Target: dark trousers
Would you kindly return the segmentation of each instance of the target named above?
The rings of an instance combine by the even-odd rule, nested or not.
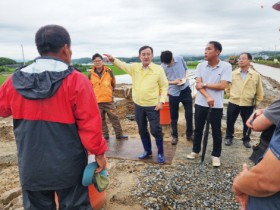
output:
[[[175,96],[169,95],[169,103],[170,109],[171,123],[172,131],[171,135],[174,137],[178,138],[178,131],[177,126],[179,114],[179,103],[181,102],[183,104],[185,112],[186,125],[186,136],[188,137],[192,136],[193,132],[193,124],[192,117],[193,113],[192,108],[192,100],[191,89],[188,87],[185,88],[185,89],[181,91],[179,96]]]
[[[152,152],[151,138],[147,126],[148,128],[148,122],[149,120],[151,135],[155,138],[157,147],[158,147],[158,154],[164,154],[163,143],[163,139],[162,128],[160,124],[160,116],[159,111],[155,110],[155,106],[148,107],[140,106],[136,104],[135,105],[135,117],[138,127],[138,131],[141,138],[144,149],[144,150],[148,152]]]
[[[246,135],[246,131],[247,133],[248,127],[246,126],[246,122],[253,112],[254,106],[239,106],[235,104],[229,102],[227,110],[227,121],[226,138],[233,138],[234,130],[234,125],[239,114],[240,113],[243,123],[243,136],[242,140],[245,141],[250,141],[250,135],[251,131],[250,130],[247,137]]]
[[[103,135],[104,137],[109,136],[109,130],[106,121],[106,112],[107,114],[117,137],[122,135],[123,133],[122,129],[118,116],[117,117],[116,107],[114,103],[115,102],[106,102],[102,103],[98,103],[99,108],[102,120],[102,127]]]
[[[210,116],[210,124],[212,129],[213,145],[212,156],[219,157],[220,157],[221,153],[222,145],[221,121],[223,112],[223,108],[212,108],[212,110]],[[196,104],[195,107],[195,128],[193,144],[193,152],[198,153],[201,151],[201,142],[202,140],[204,127],[207,119],[207,115],[208,113],[209,107],[204,107]]]
[[[31,191],[22,189],[23,197],[23,205],[25,210],[57,210],[56,206],[54,198],[55,198],[55,191],[58,197],[59,205],[59,210],[92,210],[91,204],[90,204],[88,192],[88,188],[83,186],[81,184],[76,186],[64,189],[56,190],[35,191]]]

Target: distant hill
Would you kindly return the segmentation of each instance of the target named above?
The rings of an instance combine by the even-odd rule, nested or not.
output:
[[[92,63],[92,62],[91,58],[81,58],[77,59],[72,59],[71,62],[73,64],[85,64]]]
[[[275,56],[279,57],[280,55],[280,51],[262,51],[258,52],[249,52],[254,56],[252,57],[257,57],[266,55],[268,57],[275,57]],[[183,55],[185,61],[199,61],[204,59],[204,55]],[[92,62],[91,58],[87,57],[82,58],[72,59],[72,64],[87,64],[92,63]],[[121,60],[129,63],[136,62],[140,62],[140,61],[138,57],[117,57]],[[221,54],[220,56],[221,60],[226,60],[228,57],[233,55],[238,56],[239,53],[235,54],[234,53],[232,54]],[[160,63],[160,58],[161,57],[157,56],[155,58],[154,56],[153,62],[158,63]],[[22,62],[22,60],[20,59],[16,59],[15,58],[16,62]],[[31,59],[30,63],[32,61]]]
[[[92,63],[92,62],[91,58],[80,58],[78,59],[72,59],[72,64],[87,64]],[[130,63],[136,62],[140,62],[140,59],[137,57],[116,57],[119,59],[125,62]],[[193,56],[185,55],[183,56],[185,61],[196,61],[203,60],[204,58],[204,56]],[[153,58],[153,62],[158,64],[162,62],[160,62],[160,58],[161,57],[157,56]],[[219,57],[223,60],[227,59],[230,56],[228,55],[222,55]]]

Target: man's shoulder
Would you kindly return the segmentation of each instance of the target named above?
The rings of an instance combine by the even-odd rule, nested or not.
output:
[[[203,61],[199,63],[198,62],[197,69],[202,68],[203,68],[207,67],[208,63],[207,61]]]
[[[256,71],[256,69],[252,67],[250,67],[249,70],[250,73],[255,75],[260,76],[260,73]]]
[[[232,68],[231,64],[229,62],[225,61],[222,61],[221,59],[220,64],[221,65],[225,67],[229,67]]]
[[[175,55],[174,57],[175,61],[177,61],[184,60],[183,56],[179,55]]]
[[[84,79],[88,80],[89,79],[85,76],[87,75],[85,75],[78,70],[74,68],[72,72],[69,74],[67,78],[71,79],[75,79],[84,80]]]
[[[241,69],[239,68],[237,68],[232,71],[233,74],[237,74],[240,73]]]
[[[162,65],[151,62],[150,65],[151,68],[154,69],[163,69]],[[142,65],[142,64],[141,63],[141,65]]]

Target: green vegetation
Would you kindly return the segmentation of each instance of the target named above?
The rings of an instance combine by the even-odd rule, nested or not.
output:
[[[82,72],[87,72],[90,68],[91,70],[92,65],[86,65],[76,64],[71,65],[77,69]]]
[[[108,65],[109,68],[113,71],[114,75],[122,75],[127,73],[113,65]]]
[[[17,62],[13,60],[8,58],[0,57],[0,66],[7,65],[17,64]]]
[[[0,76],[0,87],[2,85],[7,78],[9,76],[1,75]]]
[[[188,69],[195,69],[199,63],[198,61],[188,61],[187,64]]]
[[[92,62],[92,59],[90,58],[80,58],[78,59],[72,59],[71,62],[73,65],[78,64],[87,64]]]
[[[278,62],[271,61],[267,60],[254,60],[255,63],[257,63],[273,67],[280,68],[280,63]]]

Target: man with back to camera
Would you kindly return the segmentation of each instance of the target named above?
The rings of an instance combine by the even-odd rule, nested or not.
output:
[[[162,128],[160,124],[160,114],[159,112],[166,100],[168,83],[165,73],[161,66],[152,63],[153,55],[153,48],[149,46],[144,46],[139,49],[139,58],[141,61],[141,63],[136,63],[128,64],[108,54],[104,54],[108,59],[112,63],[126,72],[132,77],[132,95],[135,106],[135,117],[138,127],[139,132],[144,149],[144,153],[137,158],[141,159],[145,159],[152,156],[152,150],[151,139],[150,134],[147,128],[148,122],[149,120],[151,134],[152,134],[156,141],[156,144],[158,148],[158,163],[161,164],[165,163]]]
[[[97,53],[92,56],[93,66],[89,75],[89,78],[93,86],[94,93],[95,93],[102,120],[102,127],[103,135],[105,139],[109,140],[109,130],[106,121],[106,113],[109,118],[113,128],[115,132],[116,138],[117,140],[121,140],[128,139],[128,135],[123,135],[123,131],[116,111],[116,107],[113,100],[113,92],[115,88],[116,84],[115,77],[111,69],[103,64],[103,57]]]
[[[238,62],[240,68],[238,68],[232,72],[232,83],[226,88],[226,92],[229,97],[229,101],[227,109],[227,125],[225,141],[225,145],[230,146],[232,143],[234,131],[234,125],[239,114],[241,115],[243,123],[243,145],[247,148],[251,148],[250,139],[250,130],[248,134],[247,133],[248,128],[245,123],[253,112],[255,106],[256,106],[262,101],[264,96],[261,78],[261,75],[253,69],[250,62],[252,61],[252,55],[249,53],[241,53],[239,57]]]
[[[187,140],[193,140],[192,133],[193,135],[192,110],[192,98],[189,80],[188,81],[188,76],[187,67],[185,63],[183,58],[179,56],[173,57],[172,51],[163,51],[160,56],[162,64],[161,65],[165,71],[168,80],[169,86],[168,93],[169,97],[170,115],[171,116],[172,140],[171,144],[176,145],[178,141],[178,131],[177,126],[179,114],[179,104],[180,102],[184,105],[186,124],[186,136]]]
[[[60,209],[80,209],[87,210],[91,209],[87,187],[82,186],[82,178],[84,169],[87,164],[87,152],[95,154],[95,158],[99,166],[95,172],[100,173],[106,166],[106,160],[104,154],[107,149],[106,142],[102,135],[101,119],[92,86],[87,78],[70,65],[72,52],[70,35],[63,27],[56,25],[46,25],[38,30],[35,37],[36,46],[40,56],[31,64],[18,69],[0,88],[0,117],[13,116],[14,124],[14,132],[17,145],[20,180],[22,188],[24,210],[56,210],[55,193],[57,193]]]
[[[203,133],[204,126],[206,121],[209,108],[212,108],[210,115],[210,122],[212,130],[213,143],[212,158],[212,164],[214,167],[218,167],[221,165],[220,160],[221,151],[222,147],[222,141],[221,122],[223,111],[223,101],[224,91],[227,86],[231,81],[231,76],[232,68],[230,64],[226,62],[219,59],[219,56],[222,51],[222,46],[219,42],[215,41],[210,41],[207,45],[205,49],[205,62],[198,64],[195,75],[196,79],[196,89],[198,90],[195,103],[195,130],[193,144],[193,148],[191,153],[187,155],[187,159],[194,159],[198,157],[201,149],[201,144]]]

